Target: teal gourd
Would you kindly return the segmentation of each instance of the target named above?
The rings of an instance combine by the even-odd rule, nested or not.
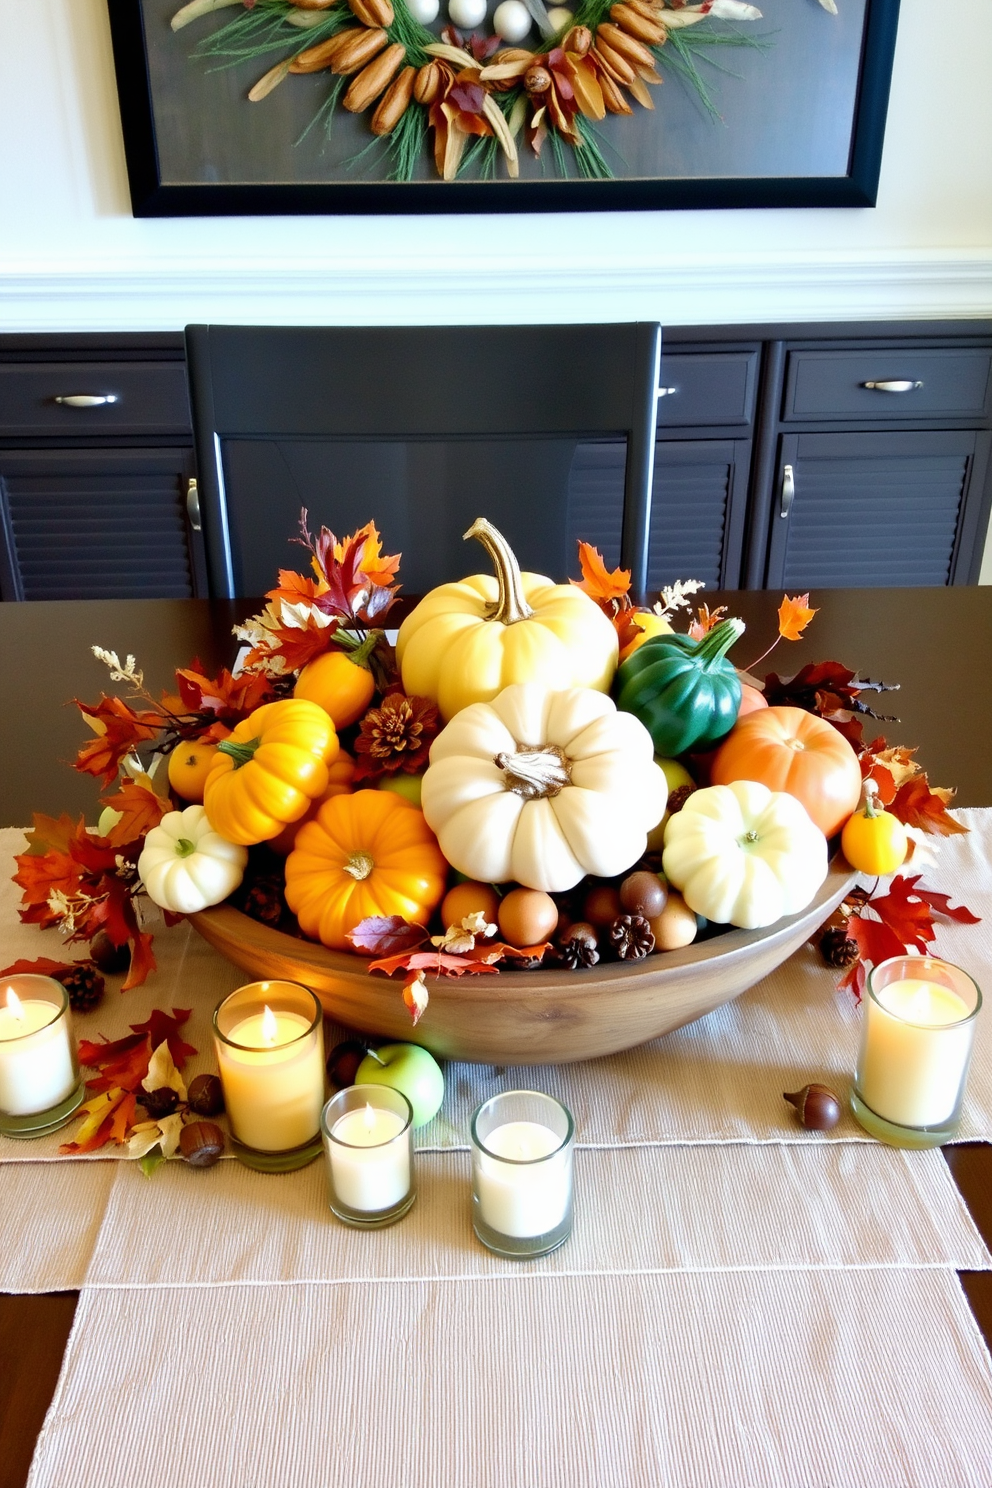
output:
[[[741,701],[741,685],[733,664],[726,659],[726,653],[743,632],[745,624],[736,618],[722,621],[699,640],[680,634],[654,636],[630,655],[619,668],[614,690],[618,708],[632,713],[650,731],[657,755],[668,757],[710,748],[727,734],[736,721]]]

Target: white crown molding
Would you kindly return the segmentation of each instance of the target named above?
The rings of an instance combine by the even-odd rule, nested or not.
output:
[[[929,252],[724,256],[683,264],[626,258],[619,273],[616,259],[592,255],[550,271],[545,256],[473,255],[470,270],[459,256],[348,263],[313,257],[287,265],[285,259],[211,257],[200,261],[160,257],[86,263],[0,262],[0,332],[39,332],[176,330],[190,322],[296,324],[400,324],[659,320],[674,324],[992,317],[992,250],[947,250]]]

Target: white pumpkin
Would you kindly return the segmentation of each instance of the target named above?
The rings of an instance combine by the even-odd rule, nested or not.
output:
[[[214,830],[202,805],[190,805],[182,811],[169,812],[147,833],[144,846],[138,861],[138,872],[148,894],[155,904],[176,914],[194,913],[224,900],[240,884],[248,858],[247,848],[229,842]]]
[[[754,782],[740,781],[697,790],[689,796],[682,809],[669,819],[664,836],[663,870],[670,883],[680,890],[689,908],[717,923],[751,929],[769,925],[786,915],[797,913],[808,905],[828,873],[827,841],[797,798]]]
[[[611,877],[625,870],[644,853],[647,835],[664,814],[668,790],[662,773],[654,764],[651,738],[642,724],[599,691],[579,687],[557,692],[535,682],[509,685],[490,702],[475,702],[456,714],[435,739],[422,786],[422,811],[449,863],[475,881],[516,883],[554,893],[572,887],[588,874]]]

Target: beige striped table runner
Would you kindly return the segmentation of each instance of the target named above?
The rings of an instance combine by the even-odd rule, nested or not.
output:
[[[328,1286],[84,1290],[58,1385],[32,1465],[29,1488],[482,1488],[987,1488],[992,1477],[992,1370],[957,1280],[944,1271],[740,1272],[507,1277]]]

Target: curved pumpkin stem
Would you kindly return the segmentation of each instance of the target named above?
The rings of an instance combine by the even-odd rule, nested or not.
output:
[[[465,540],[475,537],[485,547],[493,564],[499,588],[499,596],[495,605],[490,607],[487,619],[507,625],[529,618],[533,613],[524,596],[521,574],[515,555],[503,535],[486,519],[479,517],[463,536]]]

